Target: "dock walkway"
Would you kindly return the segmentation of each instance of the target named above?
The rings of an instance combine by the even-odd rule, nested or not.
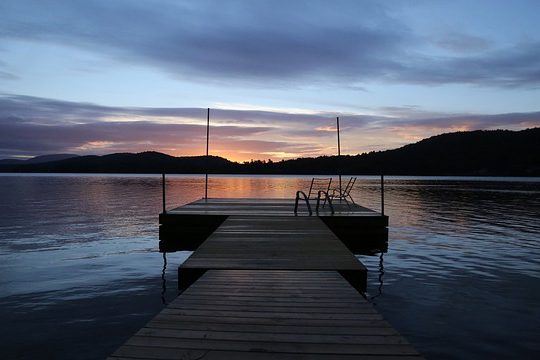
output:
[[[213,360],[222,359],[261,360],[278,359],[289,360],[304,359],[325,360],[336,359],[419,360],[421,356],[373,309],[374,308],[335,271],[228,270],[209,270],[111,356],[109,360],[136,359],[196,359]]]
[[[201,274],[210,269],[253,270],[324,270],[337,271],[347,278],[354,287],[361,291],[365,291],[366,275],[367,270],[347,248],[318,217],[300,217],[231,215],[218,228],[179,268],[179,279],[181,288],[186,288],[194,282]]]

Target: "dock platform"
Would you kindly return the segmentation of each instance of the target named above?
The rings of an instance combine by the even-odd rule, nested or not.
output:
[[[319,212],[315,211],[316,204],[312,202],[313,215],[310,216],[305,204],[301,203],[296,214],[294,210],[295,203],[294,199],[283,199],[279,198],[261,199],[212,198],[201,199],[167,211],[159,215],[160,231],[160,251],[196,250],[229,216],[255,216],[267,218],[276,217],[283,217],[292,219],[307,218],[319,218],[335,234],[350,251],[356,254],[371,247],[381,248],[386,244],[388,237],[388,216],[359,205],[336,201],[333,203],[334,209],[334,214],[328,205],[319,208]]]
[[[293,212],[295,201],[294,199],[277,198],[210,198],[206,199],[202,199],[186,204],[167,211],[165,215],[169,216],[180,215],[204,215],[208,216],[217,215],[242,215],[279,216],[310,216],[304,202],[300,201],[297,214]],[[332,214],[330,205],[320,206],[317,215],[324,217],[328,216],[339,217],[361,216],[366,217],[381,216],[381,214],[371,209],[355,204],[334,200],[333,205],[335,212]],[[313,200],[310,201],[312,208],[315,212],[315,205]]]

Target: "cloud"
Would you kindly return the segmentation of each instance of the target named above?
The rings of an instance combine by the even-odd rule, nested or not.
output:
[[[5,95],[0,97],[0,157],[39,155],[49,153],[71,152],[83,154],[154,150],[161,151],[176,155],[199,155],[203,153],[206,133],[206,109],[196,108],[158,108],[110,107],[87,103],[80,103],[24,96]],[[321,123],[326,120],[321,114],[315,115],[217,109],[211,111],[211,150],[213,154],[234,157],[239,160],[254,158],[267,158],[270,153],[289,153],[297,156],[308,153],[319,154],[321,147],[311,135],[316,130],[310,130],[305,119],[310,119],[315,123]]]
[[[461,83],[488,86],[537,86],[540,82],[540,64],[539,43],[534,40],[511,47],[491,49],[486,40],[478,36],[454,32],[438,38],[420,36],[401,20],[397,10],[375,1],[184,1],[160,1],[138,2],[123,0],[113,1],[63,1],[41,0],[29,1],[7,0],[0,5],[0,36],[5,39],[30,42],[47,42],[81,48],[129,63],[141,64],[159,68],[178,78],[209,82],[238,83],[271,86],[303,86],[317,84],[339,84],[343,87],[357,87],[361,82],[382,81],[394,83],[433,84]],[[443,57],[421,50],[427,42],[454,51],[452,57]]]
[[[429,112],[424,112],[418,109],[407,107],[401,108],[394,107],[388,113],[392,116],[386,117],[378,122],[379,126],[385,127],[384,133],[393,135],[389,140],[386,148],[397,147],[424,139],[437,134],[460,131],[485,130],[505,129],[514,130],[519,130],[536,127],[540,127],[540,112],[518,113],[490,114],[445,114]],[[371,145],[372,150],[380,150],[382,147]],[[380,134],[380,130],[375,132]]]
[[[206,130],[206,108],[159,108],[113,107],[24,96],[5,95],[0,97],[0,158],[19,156],[32,156],[54,153],[102,154],[116,152],[137,152],[151,150],[160,151],[174,155],[199,155],[204,153]],[[240,160],[327,155],[335,154],[336,138],[334,131],[336,114],[320,113],[293,113],[270,111],[211,109],[210,150],[212,154]],[[487,115],[475,114],[449,114],[426,112],[419,108],[412,106],[378,109],[378,115],[349,114],[339,114],[343,153],[354,154],[372,150],[381,150],[400,146],[427,137],[449,131],[504,128],[515,130],[540,126],[540,112]]]
[[[0,70],[0,79],[3,80],[17,80],[19,77],[11,73],[3,71]]]
[[[489,40],[481,37],[463,33],[457,32],[452,32],[444,35],[439,38],[434,40],[435,44],[440,47],[447,50],[458,53],[462,53],[477,52],[489,49],[492,44]]]
[[[443,57],[436,60],[425,56],[419,57],[409,64],[405,65],[403,70],[389,75],[391,81],[428,85],[447,84],[470,84],[499,87],[538,87],[540,83],[540,42],[528,42],[515,45],[508,48],[494,50],[476,55],[467,56]]]
[[[6,38],[46,41],[74,45],[99,51],[105,50],[109,55],[128,61],[137,61],[157,66],[183,77],[194,76],[236,78],[251,80],[309,76],[323,72],[333,77],[349,76],[352,71],[367,74],[380,72],[388,51],[398,45],[401,36],[398,31],[386,30],[396,26],[389,25],[365,26],[356,16],[366,17],[379,11],[378,7],[367,4],[352,4],[351,14],[342,15],[338,4],[329,5],[322,2],[291,2],[231,1],[224,3],[210,1],[190,2],[165,2],[99,1],[77,2],[42,1],[20,3],[8,1],[4,13],[12,15],[4,19],[2,32]]]
[[[521,129],[540,126],[540,112],[515,113],[493,114],[445,114],[430,112],[425,112],[414,107],[393,107],[382,109],[389,115],[384,122],[385,126],[422,127],[428,128],[449,129],[456,127],[463,127],[467,130],[504,128],[509,129]]]

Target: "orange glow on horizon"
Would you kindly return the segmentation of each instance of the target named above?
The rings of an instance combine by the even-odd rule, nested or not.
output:
[[[301,154],[283,153],[270,154],[260,153],[255,152],[251,153],[244,151],[239,151],[229,150],[227,151],[210,151],[209,154],[211,156],[218,156],[226,159],[231,161],[240,163],[259,160],[263,161],[267,161],[270,159],[273,161],[278,161],[290,159],[294,159],[302,156]],[[165,153],[169,155],[177,157],[190,156],[203,156],[206,154],[199,151],[178,151],[156,150],[157,151]]]
[[[290,159],[337,155],[337,146],[335,136],[327,132],[334,132],[335,128],[331,126],[321,126],[309,131],[301,127],[297,129],[286,129],[279,131],[274,128],[260,132],[237,133],[233,131],[217,133],[210,139],[209,152],[210,156],[218,156],[234,162],[242,163],[253,161],[272,161],[277,162]],[[476,128],[474,121],[464,118],[452,124],[434,122],[423,124],[396,124],[386,127],[380,127],[376,126],[359,128],[350,127],[345,131],[341,133],[341,155],[353,155],[399,148],[439,134],[462,131],[469,131]],[[97,141],[91,141],[71,150],[75,153],[83,152],[87,155],[96,154],[100,155],[123,152],[137,153],[147,151],[156,151],[177,157],[192,156],[204,156],[206,140],[203,136],[192,137],[173,134],[156,134],[155,138],[129,142]]]

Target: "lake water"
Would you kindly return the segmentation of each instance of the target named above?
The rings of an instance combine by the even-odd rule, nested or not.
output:
[[[161,210],[161,180],[159,176],[99,175],[4,175],[0,176],[0,310],[0,359],[52,358],[57,359],[96,359],[105,358],[176,296],[177,266],[189,256],[188,252],[168,253],[165,270],[163,254],[158,253],[158,214]],[[385,183],[385,209],[390,218],[388,253],[358,257],[368,268],[368,298],[390,323],[429,359],[534,359],[540,350],[540,179],[486,178],[406,178],[388,177]],[[210,176],[209,197],[293,197],[296,190],[308,187],[310,177],[266,176]],[[204,176],[170,176],[167,181],[168,208],[199,199],[204,193]],[[378,178],[361,178],[353,196],[359,203],[376,210],[381,207]]]

